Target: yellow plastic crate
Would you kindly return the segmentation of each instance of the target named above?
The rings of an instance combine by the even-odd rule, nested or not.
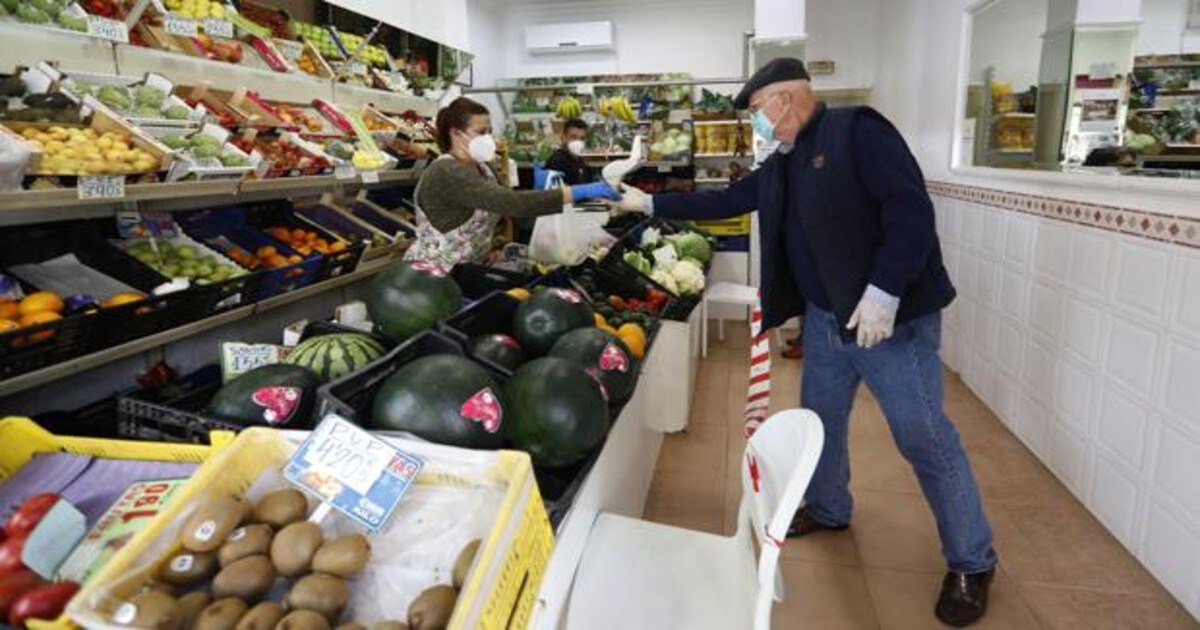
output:
[[[453,630],[497,630],[527,628],[535,597],[553,546],[553,534],[538,491],[527,453],[497,450],[495,464],[488,472],[487,483],[506,482],[508,487],[497,516],[481,546],[476,566],[462,588],[449,628]],[[190,504],[206,493],[243,494],[266,471],[282,467],[306,434],[253,427],[240,433],[233,442],[206,462],[180,491],[172,502],[141,534],[110,561],[103,573],[85,587],[68,607],[68,612],[75,620],[84,620],[95,611],[111,609],[149,579],[154,563],[141,562],[141,556],[167,526],[183,518]],[[416,484],[474,486],[479,480],[444,474],[421,472]]]
[[[21,417],[0,418],[0,444],[4,445],[0,452],[0,482],[11,476],[38,454],[64,452],[110,459],[130,459],[151,461],[203,463],[211,455],[232,439],[232,434],[225,432],[213,433],[213,446],[186,445],[60,436],[48,432],[29,419]],[[54,620],[30,620],[27,625],[34,630],[75,628],[66,614]],[[138,545],[143,547],[150,538],[150,527],[134,537],[126,547],[126,551]],[[91,583],[101,582],[111,575],[112,562],[95,575]]]
[[[735,236],[746,235],[750,233],[751,223],[751,218],[749,212],[737,218],[707,221],[695,221],[694,223],[697,228],[710,234],[716,236]]]

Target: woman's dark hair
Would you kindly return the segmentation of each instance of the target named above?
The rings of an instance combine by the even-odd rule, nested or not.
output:
[[[568,130],[573,128],[588,132],[588,124],[583,120],[579,118],[572,118],[565,121],[564,126],[564,133]]]
[[[442,153],[449,153],[452,147],[452,137],[451,132],[456,129],[466,131],[472,117],[478,115],[489,115],[488,109],[477,102],[465,97],[459,97],[438,112],[435,123],[437,135],[437,143]]]

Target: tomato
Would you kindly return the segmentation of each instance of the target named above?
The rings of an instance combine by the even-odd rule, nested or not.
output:
[[[19,569],[11,573],[0,576],[0,619],[7,619],[10,611],[15,602],[27,592],[43,584],[42,579],[33,572],[27,569]]]
[[[70,599],[79,591],[79,584],[72,581],[65,581],[42,586],[26,592],[13,605],[9,613],[8,619],[10,624],[16,627],[23,627],[27,619],[53,620],[61,615]]]
[[[14,514],[7,521],[4,528],[8,536],[15,537],[29,534],[37,525],[54,504],[60,500],[60,495],[53,493],[40,493],[25,500]]]
[[[12,572],[22,569],[24,565],[21,559],[24,543],[27,536],[12,536],[5,540],[3,544],[0,544],[0,576],[4,576]]]

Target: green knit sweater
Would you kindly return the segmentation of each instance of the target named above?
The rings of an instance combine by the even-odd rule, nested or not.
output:
[[[430,164],[421,177],[417,203],[430,222],[439,232],[446,233],[468,221],[477,209],[509,217],[533,217],[558,213],[563,210],[562,192],[558,189],[542,191],[514,191],[498,184],[495,180],[479,171],[475,165],[466,164],[456,159],[439,159]]]

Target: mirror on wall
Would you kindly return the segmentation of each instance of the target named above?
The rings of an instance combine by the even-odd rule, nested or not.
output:
[[[962,166],[1161,177],[1200,178],[1200,0],[995,0],[979,6],[970,14],[971,25],[958,165]]]

